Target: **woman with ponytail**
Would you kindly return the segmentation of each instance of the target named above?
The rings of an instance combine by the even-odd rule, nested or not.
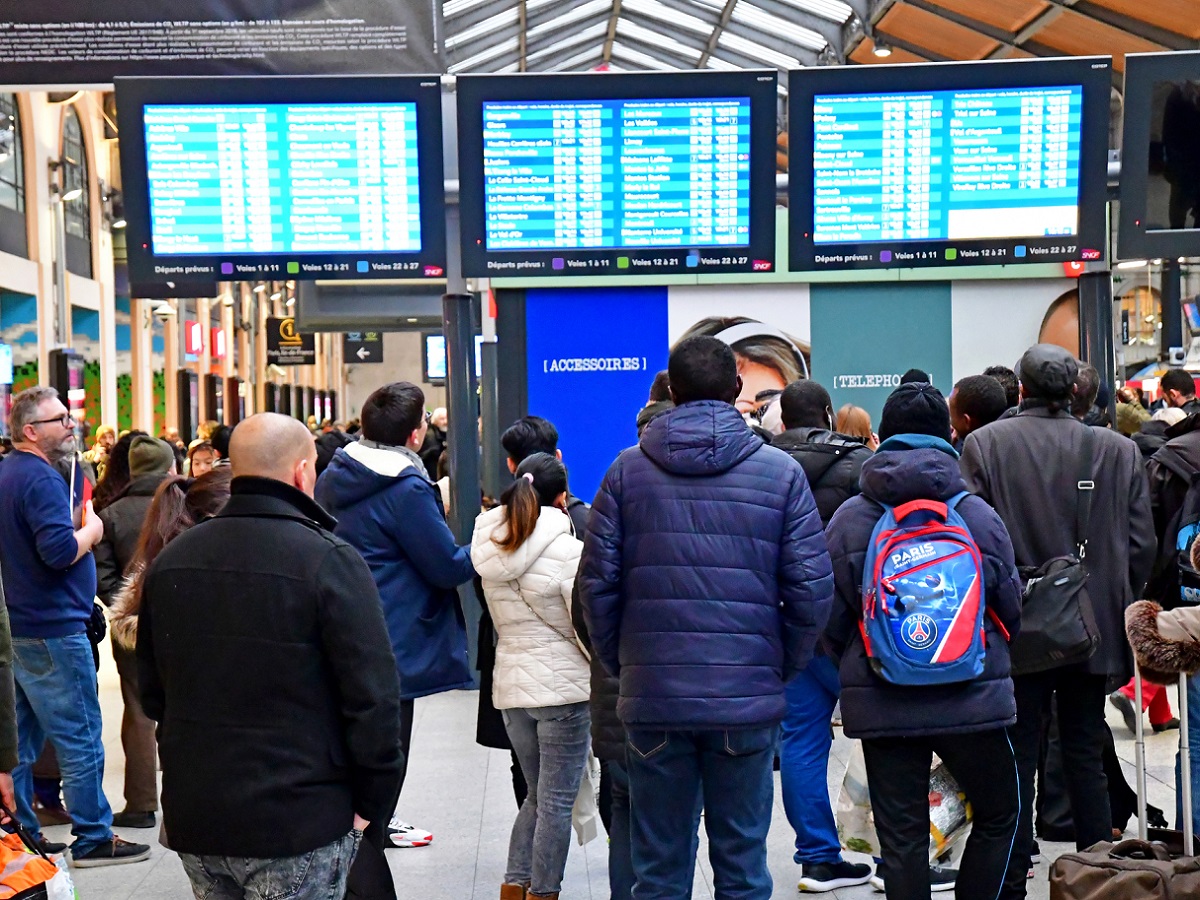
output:
[[[115,595],[111,609],[111,634],[115,647],[124,705],[121,734],[126,761],[125,776],[126,810],[140,815],[142,820],[136,827],[151,827],[154,823],[157,797],[155,725],[142,710],[134,654],[145,571],[167,544],[195,524],[218,513],[230,496],[230,470],[225,467],[196,479],[168,476],[155,493],[139,537],[136,551],[121,589]]]
[[[570,843],[572,808],[582,780],[589,743],[589,660],[576,639],[570,616],[571,594],[582,548],[567,514],[567,473],[561,462],[550,454],[538,453],[527,457],[516,470],[516,480],[501,496],[501,505],[477,518],[472,544],[472,557],[497,634],[493,696],[528,783],[528,793],[513,827],[501,900],[558,898]]]

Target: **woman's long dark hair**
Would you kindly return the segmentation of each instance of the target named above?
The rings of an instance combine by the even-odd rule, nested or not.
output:
[[[96,484],[92,498],[94,511],[98,513],[106,506],[112,503],[128,486],[131,480],[129,465],[129,453],[133,441],[136,437],[147,434],[143,431],[133,430],[119,438],[109,452],[104,475]]]
[[[131,565],[131,571],[136,573],[132,588],[131,614],[135,614],[140,609],[145,572],[167,544],[194,525],[219,513],[230,497],[231,470],[227,467],[214,470],[196,479],[169,476],[157,489],[146,517]]]
[[[567,490],[567,472],[562,463],[553,455],[544,452],[529,455],[517,468],[515,481],[501,495],[500,501],[503,508],[506,528],[503,536],[492,538],[499,548],[509,553],[519,549],[532,534],[536,526],[542,506],[553,506],[556,499]]]

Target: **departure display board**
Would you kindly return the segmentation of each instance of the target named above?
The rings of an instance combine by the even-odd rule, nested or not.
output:
[[[812,164],[792,167],[792,270],[1069,261],[1102,257],[1107,110],[1099,121],[1085,106],[1109,71],[1107,62],[1067,60],[1064,68],[1055,60],[1046,68],[1075,71],[1040,71],[1042,62],[889,67],[890,73],[839,79],[797,77],[791,104],[792,157]],[[887,84],[888,90],[853,90],[865,81]],[[930,71],[938,73],[937,90],[920,85]],[[1088,218],[1099,200],[1099,226]]]
[[[774,76],[767,73],[666,75],[662,76],[517,76],[465,77],[459,82],[460,140],[465,274],[482,276],[771,271],[773,267],[773,149],[760,106],[775,97]],[[764,137],[768,159],[762,164]]]
[[[394,278],[443,277],[445,263],[441,176],[440,92],[435,79],[349,79],[337,103],[304,96],[303,85],[316,85],[325,94],[335,79],[199,79],[173,83],[172,102],[137,103],[137,151],[129,150],[145,189],[126,192],[130,229],[137,219],[147,230],[130,243],[149,270],[152,278],[207,276],[224,280],[285,277],[317,279],[379,277]],[[278,81],[293,82],[300,95],[280,103],[275,96],[241,100],[246,95],[279,92]],[[198,88],[223,95],[221,100],[191,101]],[[372,93],[393,98],[386,100],[356,94],[355,81]]]

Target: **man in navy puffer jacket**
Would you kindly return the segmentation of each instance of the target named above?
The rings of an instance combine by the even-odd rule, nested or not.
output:
[[[820,518],[801,467],[785,454],[766,445],[749,430],[733,405],[741,386],[732,349],[713,337],[683,340],[670,354],[669,377],[675,408],[649,424],[638,447],[623,452],[608,472],[592,507],[580,576],[580,593],[593,645],[606,669],[621,679],[618,713],[627,730],[632,817],[632,850],[637,900],[677,900],[691,893],[698,814],[694,799],[702,789],[717,897],[768,900],[773,891],[764,848],[774,800],[772,766],[779,725],[785,713],[784,683],[807,664],[828,615],[832,597],[831,570]]]
[[[1016,831],[1019,802],[1015,756],[1006,729],[1017,720],[1007,641],[995,619],[1013,636],[1020,625],[1021,594],[1010,537],[998,514],[982,499],[969,495],[957,507],[982,555],[986,646],[983,674],[972,681],[937,686],[906,686],[887,683],[872,671],[861,636],[863,575],[867,547],[885,504],[894,506],[920,499],[946,500],[965,490],[956,452],[950,445],[949,410],[939,391],[930,384],[913,383],[900,386],[885,404],[878,432],[883,441],[875,455],[864,463],[860,479],[862,494],[846,502],[834,516],[826,533],[834,570],[836,594],[824,645],[840,661],[841,703],[845,735],[862,739],[882,863],[879,869],[889,900],[930,900],[928,805],[931,754],[938,753],[958,780],[974,810],[974,825],[957,879],[957,897],[990,900],[999,894]]]

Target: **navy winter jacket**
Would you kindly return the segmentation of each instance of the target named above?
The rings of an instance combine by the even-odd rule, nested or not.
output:
[[[580,594],[594,649],[607,670],[620,677],[619,716],[626,726],[677,730],[747,728],[777,724],[785,715],[784,683],[807,664],[829,613],[832,591],[830,564],[820,518],[801,467],[783,452],[769,447],[750,431],[732,405],[703,400],[675,408],[649,423],[638,446],[623,452],[608,471],[592,507],[580,576]]]
[[[357,549],[366,561],[378,588],[400,678],[403,700],[474,685],[468,661],[465,621],[455,588],[475,577],[468,546],[457,546],[445,520],[438,490],[405,454],[354,443],[338,449],[316,486],[316,501],[338,519],[334,533]]]
[[[985,617],[986,655],[984,671],[979,679],[958,684],[920,687],[891,685],[872,673],[861,636],[863,567],[872,532],[883,512],[882,503],[894,506],[917,499],[946,500],[965,489],[956,453],[945,441],[920,435],[898,435],[882,443],[877,453],[863,465],[860,483],[862,494],[846,502],[835,514],[826,533],[833,564],[836,595],[825,638],[825,646],[840,663],[842,717],[846,736],[857,738],[903,737],[985,731],[1014,724],[1016,713],[1007,642],[989,615]],[[1012,545],[1006,527],[992,508],[981,499],[970,495],[957,508],[982,553],[985,603],[996,614],[1012,637],[1018,632],[1021,612],[1021,588],[1016,572]]]

